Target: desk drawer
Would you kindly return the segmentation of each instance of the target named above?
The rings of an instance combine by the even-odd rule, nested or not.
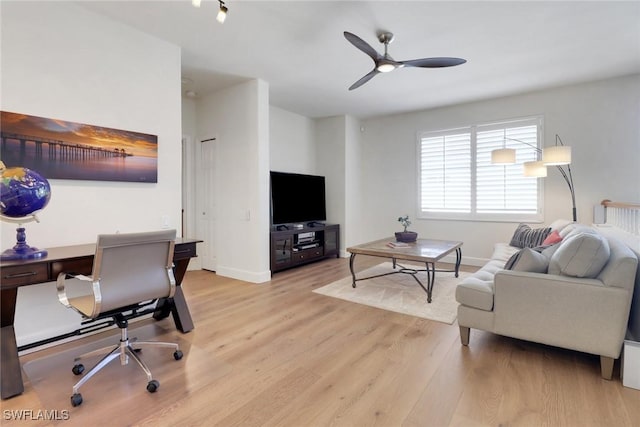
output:
[[[47,265],[45,264],[30,264],[32,265],[5,267],[3,267],[1,272],[2,282],[2,288],[23,285],[29,284],[45,282],[49,280],[48,278]]]
[[[173,259],[176,260],[186,259],[196,257],[196,243],[179,244],[175,246],[174,251],[174,255]]]

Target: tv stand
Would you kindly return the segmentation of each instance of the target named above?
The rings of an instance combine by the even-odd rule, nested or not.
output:
[[[271,273],[294,267],[335,256],[340,257],[339,236],[340,232],[338,223],[329,225],[316,222],[306,224],[302,229],[283,229],[279,226],[273,227],[270,233],[271,249]]]

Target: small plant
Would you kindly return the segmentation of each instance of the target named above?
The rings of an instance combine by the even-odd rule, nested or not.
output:
[[[408,227],[411,225],[411,222],[408,215],[403,216],[405,217],[399,217],[398,220],[401,223],[404,228],[404,232],[406,232]]]

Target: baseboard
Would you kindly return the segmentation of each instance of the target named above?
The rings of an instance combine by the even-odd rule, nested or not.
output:
[[[271,274],[269,270],[261,272],[254,272],[232,268],[222,266],[218,265],[216,268],[216,275],[222,276],[240,280],[253,283],[262,283],[267,282],[271,280]]]

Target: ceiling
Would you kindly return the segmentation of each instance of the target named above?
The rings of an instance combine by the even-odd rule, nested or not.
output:
[[[78,1],[82,6],[182,47],[182,75],[188,79],[182,91],[195,91],[198,97],[248,79],[259,78],[269,83],[271,105],[312,118],[347,114],[361,118],[419,110],[508,95],[568,84],[640,73],[640,1],[579,1],[560,2],[522,1],[497,2],[493,1],[273,1],[226,0],[229,11],[226,23],[220,24],[215,20],[218,0],[203,0],[200,8],[193,7],[190,0],[130,1]],[[397,60],[444,56],[465,58],[468,62],[457,67],[435,69],[405,68],[378,75],[359,88],[349,92],[349,86],[373,68],[373,61],[343,38],[344,30],[356,34],[381,53],[384,49],[375,36],[381,30],[394,32],[395,38],[388,51]]]

